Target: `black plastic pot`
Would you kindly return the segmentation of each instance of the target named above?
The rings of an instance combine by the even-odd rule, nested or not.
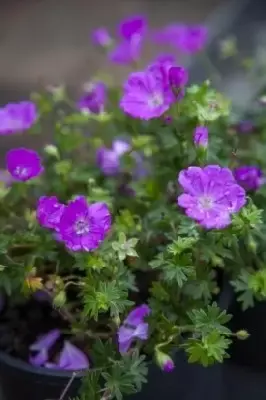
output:
[[[216,391],[216,387],[210,388],[207,382],[210,378],[214,383],[220,375],[220,365],[209,368],[204,368],[198,365],[188,365],[185,355],[181,352],[177,352],[175,359],[176,369],[171,373],[164,373],[155,365],[151,363],[149,367],[148,381],[143,387],[142,391],[132,396],[126,396],[127,400],[150,400],[175,399],[183,400],[194,399],[212,399]],[[2,388],[3,398],[0,393],[1,400],[60,400],[60,396],[71,378],[71,373],[32,367],[26,363],[8,356],[0,352],[0,383]],[[72,400],[79,394],[80,382],[80,378],[76,377],[65,394],[64,400]]]
[[[230,322],[230,327],[233,331],[237,331],[244,329],[248,331],[250,335],[249,338],[243,341],[239,340],[234,340],[233,344],[230,351],[230,361],[234,362],[234,363],[252,368],[254,370],[262,370],[266,371],[266,301],[256,303],[255,306],[243,312],[240,304],[235,300],[229,309],[229,312],[234,316]]]

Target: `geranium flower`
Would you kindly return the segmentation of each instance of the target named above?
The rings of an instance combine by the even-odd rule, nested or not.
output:
[[[154,63],[148,66],[148,71],[152,73],[155,78],[158,82],[162,84],[164,88],[164,92],[170,96],[172,102],[179,101],[183,98],[184,94],[184,87],[188,81],[188,70],[181,66],[177,66],[168,59],[166,59],[161,62]]]
[[[46,368],[61,369],[66,370],[77,371],[87,369],[89,368],[89,361],[86,355],[78,348],[72,344],[68,341],[64,341],[64,346],[59,356],[58,362],[56,363],[46,362],[45,365]]]
[[[133,63],[139,60],[141,53],[144,35],[147,27],[147,23],[146,19],[142,16],[133,16],[121,22],[118,28],[118,34],[119,40],[117,44],[115,44],[108,54],[109,59],[113,62],[119,64],[128,64]]]
[[[179,34],[178,33],[176,44],[179,49],[180,50],[185,53],[196,53],[201,51],[206,45],[208,37],[208,30],[205,26],[197,25],[193,26],[185,25],[180,27]]]
[[[91,251],[97,249],[109,230],[111,225],[111,216],[107,205],[103,203],[88,204],[86,198],[83,196],[77,196],[74,200],[70,201],[64,209],[59,222],[58,227],[60,239],[65,243],[66,247],[73,251]]]
[[[53,329],[55,330],[52,330],[46,334],[41,336],[30,346],[30,350],[32,353],[36,353],[35,355],[31,355],[29,359],[29,362],[33,365],[37,366],[41,366],[45,364],[48,360],[48,355],[49,349],[53,346],[60,336],[60,331],[57,329]]]
[[[208,144],[208,128],[204,126],[197,126],[195,130],[194,131],[194,135],[193,137],[194,143],[196,147],[200,147],[207,148]]]
[[[160,117],[164,112],[168,110],[171,104],[175,101],[175,97],[172,92],[166,85],[164,74],[164,71],[159,69],[154,69],[148,68],[147,71],[131,73],[128,78],[124,86],[124,92],[120,102],[120,106],[124,112],[132,116],[132,117],[147,120]]]
[[[97,163],[99,167],[105,175],[110,176],[115,175],[119,172],[120,168],[120,157],[131,149],[131,145],[126,141],[117,139],[113,143],[111,149],[104,147],[98,149],[96,157]]]
[[[265,183],[265,179],[263,178],[263,174],[261,169],[255,166],[243,166],[236,168],[234,171],[234,175],[236,180],[244,189],[254,191],[258,190],[261,185]]]
[[[119,349],[120,353],[124,353],[128,351],[133,341],[136,339],[146,340],[148,337],[148,323],[144,322],[144,318],[149,315],[151,311],[149,307],[145,304],[137,307],[131,311],[120,327],[118,331],[118,337]]]
[[[36,106],[33,102],[27,101],[16,103],[10,103],[0,109],[0,135],[12,134],[14,133],[21,132],[30,128],[37,121],[38,115]]]
[[[162,29],[157,31],[153,36],[154,42],[161,44],[169,44],[177,48],[181,51],[185,53],[196,53],[202,50],[205,46],[207,42],[208,36],[208,31],[205,26],[197,25],[193,25],[174,24],[167,26]]]
[[[232,172],[227,168],[223,168],[216,165],[210,165],[203,168],[191,166],[187,169],[180,172],[178,179],[179,184],[182,186],[185,192],[178,197],[178,205],[185,209],[187,215],[198,222],[199,224],[208,229],[219,229],[224,228],[231,223],[231,214],[239,211],[246,204],[246,199],[245,190],[235,182]]]
[[[53,229],[57,231],[58,231],[58,225],[63,212],[65,207],[65,205],[60,203],[57,198],[56,196],[46,197],[48,196],[43,196],[39,198],[37,208],[36,216],[40,224],[41,225],[47,228]]]
[[[102,82],[94,82],[96,83],[92,83],[81,97],[78,102],[77,106],[82,112],[86,112],[95,114],[99,114],[103,112],[104,110],[105,105],[106,101],[106,94],[107,90],[106,85]]]
[[[27,181],[33,178],[38,176],[42,173],[44,169],[41,163],[41,159],[36,151],[24,148],[16,148],[18,149],[13,149],[8,152],[6,156],[6,163],[7,169],[13,178],[18,181]]]

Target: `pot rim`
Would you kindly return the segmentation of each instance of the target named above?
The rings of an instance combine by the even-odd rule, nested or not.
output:
[[[0,362],[5,364],[12,368],[26,372],[30,374],[37,375],[47,376],[51,376],[64,379],[70,379],[74,372],[76,373],[75,379],[80,378],[85,376],[86,372],[82,371],[77,372],[77,371],[70,371],[41,367],[37,366],[33,366],[25,361],[14,357],[7,354],[0,350]]]

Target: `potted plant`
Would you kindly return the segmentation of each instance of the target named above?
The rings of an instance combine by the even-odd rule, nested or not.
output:
[[[32,100],[8,105],[1,109],[1,136],[26,131],[33,134],[43,131],[47,121],[53,124],[54,140],[40,152],[26,148],[13,148],[6,155],[6,170],[2,171],[0,252],[1,280],[0,349],[0,377],[6,399],[28,398],[32,400],[80,398],[94,400],[121,399],[141,390],[147,379],[160,379],[163,386],[168,373],[173,372],[183,350],[189,362],[206,366],[225,360],[233,337],[246,338],[248,333],[240,329],[233,331],[226,327],[230,317],[216,302],[223,287],[224,279],[236,279],[234,267],[248,242],[249,252],[262,227],[262,212],[247,195],[243,178],[235,171],[237,134],[228,127],[229,102],[206,81],[201,85],[190,85],[188,70],[175,64],[172,58],[160,57],[140,71],[129,74],[122,88],[111,88],[98,79],[86,86],[84,94],[75,105],[62,87],[54,87],[33,96]],[[146,26],[143,18],[135,17],[120,23],[120,42],[114,45],[106,30],[95,31],[94,39],[107,49],[111,61],[126,63],[137,61]],[[169,33],[178,39],[180,48],[193,52],[201,51],[206,41],[206,28],[184,26]],[[146,397],[157,398],[150,384]],[[155,365],[165,373],[156,376]]]

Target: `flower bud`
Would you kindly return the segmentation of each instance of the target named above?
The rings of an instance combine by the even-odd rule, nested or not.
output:
[[[99,28],[95,30],[92,35],[92,39],[95,45],[98,45],[104,48],[109,48],[112,44],[113,42],[111,37],[107,29],[103,28]]]
[[[157,349],[156,350],[156,361],[157,363],[164,372],[172,372],[175,367],[175,365],[171,357],[161,351]]]
[[[57,148],[57,147],[51,144],[47,145],[44,148],[45,153],[58,159],[60,158],[58,149]]]
[[[173,66],[169,68],[168,75],[169,82],[170,86],[174,89],[178,89],[185,86],[187,84],[188,80],[188,73],[186,69],[182,67],[177,66]]]
[[[197,147],[201,147],[205,149],[208,147],[208,128],[204,126],[198,126],[194,131],[194,138],[193,138],[195,146]]]
[[[240,330],[236,332],[236,337],[240,340],[245,340],[250,336],[248,332],[245,330]]]

